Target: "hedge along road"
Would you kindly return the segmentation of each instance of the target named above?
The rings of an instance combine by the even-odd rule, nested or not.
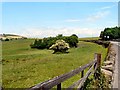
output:
[[[113,47],[116,53],[115,66],[115,68],[113,78],[114,79],[113,84],[113,88],[118,88],[116,89],[120,90],[120,54],[119,56],[120,52],[120,42],[115,42],[111,41],[111,42],[113,45]]]

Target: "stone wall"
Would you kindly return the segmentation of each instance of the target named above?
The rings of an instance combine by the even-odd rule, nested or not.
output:
[[[115,51],[112,46],[114,45],[110,44],[109,43],[108,51],[106,59],[103,63],[102,67],[101,65],[101,70],[104,75],[105,75],[107,83],[109,84],[109,88],[113,87],[111,85],[113,77],[113,74],[115,62],[115,58],[116,54]]]

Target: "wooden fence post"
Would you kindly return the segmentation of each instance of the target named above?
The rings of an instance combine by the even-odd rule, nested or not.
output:
[[[84,75],[84,69],[81,73],[81,79]]]
[[[61,83],[57,85],[57,90],[61,90]]]
[[[95,53],[94,59],[98,61],[97,62],[95,66],[95,69],[97,66],[97,68],[94,75],[95,77],[95,79],[99,77],[101,69],[100,70],[101,62],[101,54],[97,53]]]
[[[101,64],[101,54],[97,54],[97,68],[100,68]]]

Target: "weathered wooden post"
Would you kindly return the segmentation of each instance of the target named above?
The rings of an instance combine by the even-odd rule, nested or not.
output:
[[[101,71],[100,67],[101,65],[101,54],[97,53],[95,53],[94,58],[96,61],[97,59],[97,62],[94,68],[96,68],[95,74],[94,75],[96,80],[97,77],[98,79]]]
[[[61,83],[57,85],[57,90],[61,90]]]
[[[97,68],[101,69],[100,68],[101,64],[101,54],[97,54]]]
[[[81,73],[81,79],[84,75],[84,69]]]

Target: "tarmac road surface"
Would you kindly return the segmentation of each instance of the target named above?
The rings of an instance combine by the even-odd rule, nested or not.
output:
[[[113,77],[113,90],[115,89],[116,90],[116,89],[119,90],[120,90],[120,42],[115,42],[111,41],[111,42],[113,45],[113,47],[116,53],[115,66],[114,74]]]

